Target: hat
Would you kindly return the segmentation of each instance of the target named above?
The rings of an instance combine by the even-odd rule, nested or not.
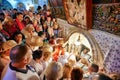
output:
[[[43,42],[39,36],[33,36],[31,37],[26,39],[26,43],[31,46],[39,46],[39,47],[43,46]]]
[[[5,42],[2,44],[2,51],[6,51],[12,48],[18,44],[13,40],[9,40]]]

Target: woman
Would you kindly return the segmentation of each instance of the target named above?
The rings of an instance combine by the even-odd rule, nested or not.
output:
[[[6,42],[6,40],[10,38],[10,35],[8,34],[9,33],[4,30],[3,31],[3,26],[1,21],[0,23],[0,44],[3,44],[1,43]]]
[[[40,80],[59,80],[62,76],[62,65],[58,62],[54,62],[54,61],[50,63],[43,74],[40,76],[41,78]],[[43,77],[41,77],[41,76],[42,76]]]
[[[11,17],[7,17],[6,20],[3,25],[3,29],[8,33],[10,37],[16,32],[19,31],[17,27],[15,26],[15,22],[14,21]]]
[[[25,37],[24,36],[21,32],[17,31],[19,32],[15,32],[12,37],[11,39],[16,41],[17,44],[25,44]]]
[[[31,38],[32,36],[36,36],[37,34],[35,31],[35,29],[33,25],[32,24],[28,24],[21,32],[24,34],[25,38]]]
[[[0,46],[2,50],[1,49],[0,56],[0,70],[2,73],[3,68],[10,62],[10,57],[9,56],[11,48],[17,45],[17,43],[13,40],[9,40],[5,42],[1,45],[3,46]]]
[[[71,74],[70,74],[72,70],[72,66],[68,63],[66,63],[63,67],[63,75],[61,79],[59,80],[71,80],[70,77],[71,79]]]

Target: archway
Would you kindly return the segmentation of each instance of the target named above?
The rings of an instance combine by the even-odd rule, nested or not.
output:
[[[66,38],[65,37],[65,42],[67,42],[68,44],[64,43],[66,44],[67,47],[67,45],[72,43],[73,43],[76,44],[75,43],[77,39],[78,41],[79,35],[81,39],[80,40],[82,44],[86,46],[86,47],[90,49],[90,52],[87,54],[90,54],[92,58],[92,61],[100,66],[104,64],[103,63],[104,57],[98,44],[93,36],[88,32],[84,30],[76,28],[73,29],[72,29],[68,32],[69,34],[65,36]],[[73,45],[73,44],[72,44],[72,48],[74,46]],[[73,48],[70,49],[76,49],[74,48]],[[74,45],[75,47],[77,45]]]

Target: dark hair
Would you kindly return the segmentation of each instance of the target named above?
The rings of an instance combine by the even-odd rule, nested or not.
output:
[[[81,68],[73,68],[73,70],[71,72],[71,80],[82,80],[83,76],[83,72]]]
[[[28,51],[28,47],[25,45],[18,45],[14,47],[13,47],[10,52],[10,57],[11,61],[17,63],[15,62],[20,62],[22,58],[26,55]]]
[[[16,13],[15,14],[15,18],[19,15],[23,15],[23,13],[22,12],[18,12]]]
[[[41,31],[39,33],[38,31],[38,36],[40,36],[41,38],[41,36],[45,34],[43,33],[45,32]]]
[[[98,72],[99,68],[100,67],[96,64],[92,63],[91,65],[93,72]]]
[[[98,80],[112,80],[110,77],[102,73],[99,73],[99,75]]]
[[[44,4],[43,7],[46,7],[46,4]]]
[[[38,5],[37,10],[40,10],[41,8],[41,6],[39,6]]]
[[[0,21],[3,22],[5,18],[5,15],[2,11],[0,14]]]
[[[82,47],[81,51],[83,51],[85,48],[89,53],[90,49],[83,44],[81,45]]]
[[[15,7],[13,10],[18,11]]]
[[[39,59],[42,57],[42,51],[37,50],[35,51],[34,51],[32,55],[34,60]]]
[[[15,40],[15,37],[20,34],[22,35],[22,40],[26,38],[25,37],[20,31],[15,32],[12,36],[11,39]]]

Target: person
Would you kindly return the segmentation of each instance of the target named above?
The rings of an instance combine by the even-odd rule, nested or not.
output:
[[[3,44],[1,43],[6,42],[6,39],[2,31],[3,28],[2,23],[1,21],[0,23],[0,44]]]
[[[62,55],[64,55],[65,51],[61,44],[60,45],[56,45],[55,48],[54,52],[53,53],[53,59],[54,61],[58,61],[59,57]]]
[[[62,70],[63,72],[62,68],[63,70],[62,66],[63,65],[58,62],[53,61],[53,62],[50,63],[43,74],[40,76],[43,76],[39,79],[42,80],[59,80],[62,76]]]
[[[31,21],[29,16],[25,16],[23,20],[23,22],[25,26],[29,24],[32,24],[32,21]]]
[[[82,80],[83,76],[83,72],[81,68],[77,67],[74,67],[71,72],[71,80]]]
[[[40,6],[37,7],[37,11],[40,15],[42,7]]]
[[[41,48],[43,46],[43,42],[41,38],[38,36],[33,36],[31,37],[26,39],[26,44],[30,47],[32,51],[38,50],[40,46]]]
[[[56,43],[57,45],[56,38],[55,36],[52,36],[49,41],[49,44],[53,47],[55,47]]]
[[[80,52],[81,53],[77,55],[80,56],[80,59],[84,58],[85,59],[90,63],[92,62],[92,58],[90,54],[89,55],[90,49],[89,48],[82,44],[82,46],[81,44],[82,48]],[[76,57],[76,59],[77,59],[77,58]],[[79,59],[78,58],[78,60],[79,60]]]
[[[12,12],[11,16],[14,20],[16,17],[16,13],[19,11],[15,8],[11,10],[13,11]]]
[[[84,74],[84,77],[88,78],[88,80],[93,80],[93,79],[97,74],[98,76],[99,66],[97,64],[93,63],[89,66],[88,71],[88,73]]]
[[[53,51],[53,49],[50,45],[46,44],[48,45],[44,45],[42,49],[43,53],[43,60],[45,64],[46,68],[50,63],[51,61],[52,63],[52,56],[51,58]]]
[[[10,62],[8,67],[4,69],[6,69],[7,70],[3,70],[2,77],[1,76],[2,79],[0,80],[10,80],[8,79],[15,80],[39,80],[39,77],[33,68],[28,65],[28,64],[32,58],[32,52],[30,48],[28,47],[26,46],[28,45],[18,45],[14,47],[13,47],[10,52],[10,56],[11,62]]]
[[[1,50],[0,53],[0,76],[5,66],[10,62],[9,53],[12,47],[16,46],[18,44],[13,40],[9,40],[3,43],[1,44],[3,45],[0,45]]]
[[[45,42],[46,36],[46,35],[43,31],[39,31],[41,32],[38,32],[38,36],[40,37],[43,42]]]
[[[43,52],[38,50],[32,52],[34,53],[32,54],[33,58],[29,64],[35,69],[39,76],[45,69],[45,64],[43,62]]]
[[[18,31],[19,32],[15,32],[11,38],[11,39],[16,41],[17,44],[25,44],[25,37],[22,33]]]
[[[64,55],[65,51],[64,46],[63,48],[64,39],[62,38],[57,38],[56,40],[56,44],[54,48],[53,56],[53,60],[56,61],[58,61],[58,59],[60,55]]]
[[[3,22],[5,19],[5,14],[2,12],[0,12],[0,22]]]
[[[69,61],[68,57],[70,56],[68,52],[64,52],[64,55],[59,55],[58,59],[58,63],[59,62],[64,66],[67,62],[68,64],[68,59]]]
[[[101,73],[99,73],[98,76],[95,77],[95,79],[100,80],[112,80],[110,77],[105,74]]]
[[[43,10],[42,11],[44,14],[45,16],[47,9],[47,5],[45,3],[43,6]]]
[[[48,32],[48,33],[50,37],[54,36],[53,27],[53,20],[52,22],[51,16],[47,16],[47,20],[45,22],[46,26],[47,24],[48,30],[47,28]]]
[[[10,17],[6,17],[6,18],[3,25],[3,30],[4,30],[8,33],[10,37],[16,32],[19,31],[14,22],[14,21],[15,20]]]
[[[59,80],[72,80],[70,79],[71,75],[72,67],[69,63],[65,63],[63,67],[63,75],[61,79]]]
[[[88,54],[86,53],[90,52],[90,49],[88,48],[83,49],[83,52],[81,53],[81,57],[83,57],[87,59],[87,60],[91,58],[92,57]]]
[[[0,45],[2,42],[6,42],[6,40],[9,40],[10,36],[10,34],[4,29],[4,25],[3,24],[5,23],[5,19],[3,23],[3,21],[0,21]],[[11,32],[11,34],[12,34],[12,33]]]
[[[59,33],[59,25],[56,18],[53,18],[52,22],[53,20],[53,29],[55,37],[57,38]]]
[[[10,60],[9,55],[10,55],[9,51],[10,53],[11,48],[17,45],[17,43],[13,40],[9,40],[5,42],[1,45],[2,50],[0,56],[0,60],[3,64],[5,67]]]
[[[37,32],[36,34],[35,29],[32,24],[30,24],[26,25],[26,26],[21,32],[25,37],[26,38],[31,38],[33,36],[37,36]]]
[[[20,31],[23,29],[24,29],[25,26],[23,22],[22,23],[23,19],[23,14],[21,12],[17,12],[16,14],[15,25],[19,32]]]

